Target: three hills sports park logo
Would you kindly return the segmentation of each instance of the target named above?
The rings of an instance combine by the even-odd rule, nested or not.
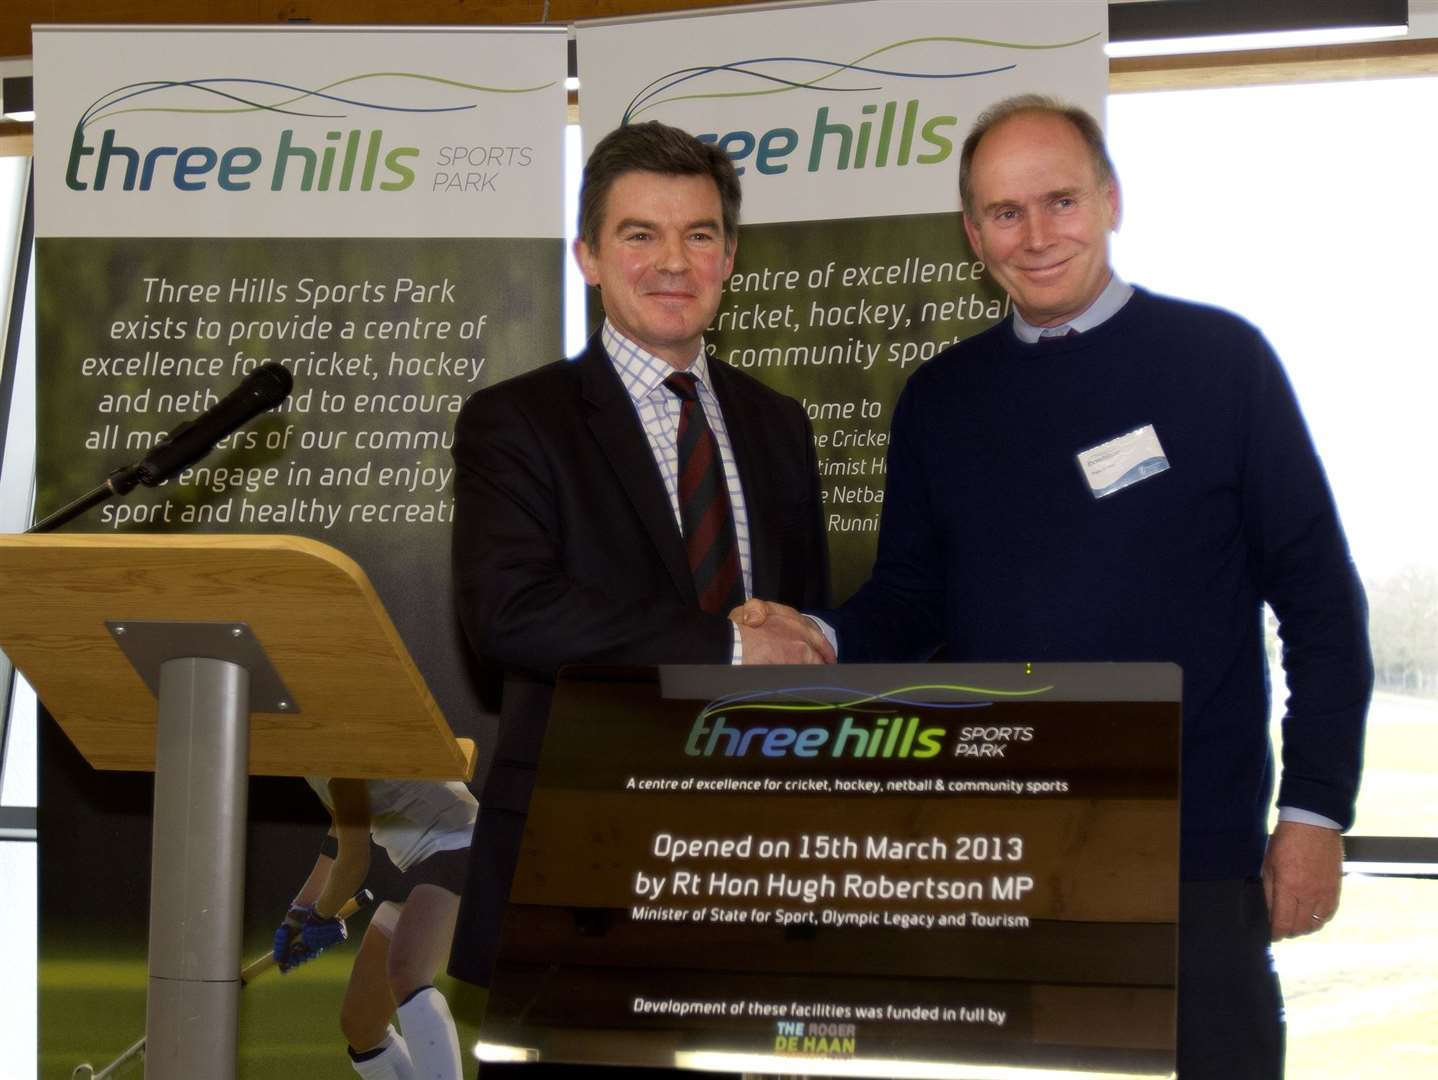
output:
[[[953,756],[1002,756],[1004,745],[1032,741],[1032,728],[1012,724],[995,733],[980,712],[999,700],[1034,700],[1052,691],[1052,686],[1011,689],[935,683],[909,685],[878,693],[823,685],[746,692],[715,699],[698,711],[684,745],[687,756],[737,758],[931,759],[947,750]],[[974,723],[955,725],[933,722],[933,715],[964,712]],[[815,721],[800,727],[799,720],[806,717]]]
[[[623,124],[659,117],[685,128],[686,103],[755,99],[756,106],[795,95],[816,101],[812,116],[805,124],[695,132],[701,140],[717,143],[733,159],[740,174],[780,175],[793,170],[809,173],[938,165],[952,157],[959,116],[929,109],[909,87],[983,79],[1019,70],[1027,58],[1081,46],[1102,36],[1097,32],[1073,40],[1058,42],[1023,42],[948,35],[922,36],[886,43],[849,60],[784,55],[760,56],[681,68],[662,74],[635,93],[624,110]]]
[[[123,85],[101,95],[84,110],[74,125],[64,181],[71,191],[186,192],[209,190],[238,193],[254,190],[330,193],[408,190],[415,182],[420,147],[408,144],[408,131],[396,137],[378,124],[421,116],[477,112],[487,95],[523,95],[549,89],[556,81],[524,86],[485,85],[418,73],[374,72],[349,75],[313,89],[264,78],[225,77],[148,81]],[[510,146],[441,148],[438,158],[456,166],[455,177],[479,165],[528,166],[532,148]],[[207,135],[227,118],[252,118],[260,114],[275,120],[264,127],[266,145],[254,145],[252,125],[248,142],[221,146],[197,141],[185,146],[184,129],[201,126]],[[143,114],[162,114],[167,122],[162,137],[145,141],[124,131],[127,122]],[[436,173],[435,185],[450,183],[451,173]],[[474,160],[478,148],[484,161]]]

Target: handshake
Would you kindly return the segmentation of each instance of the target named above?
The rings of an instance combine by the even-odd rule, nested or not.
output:
[[[787,605],[752,598],[732,610],[728,618],[739,627],[744,664],[830,664],[836,662],[835,651],[815,621]]]

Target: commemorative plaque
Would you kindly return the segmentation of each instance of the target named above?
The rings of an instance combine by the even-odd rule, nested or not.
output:
[[[492,1050],[542,1060],[809,1074],[979,1076],[1012,1071],[1168,1076],[1174,1065],[1181,672],[1165,664],[1012,664],[772,668],[676,667],[568,670],[558,686],[482,1033]]]

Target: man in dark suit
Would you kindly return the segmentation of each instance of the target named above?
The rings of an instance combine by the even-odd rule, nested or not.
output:
[[[796,607],[815,606],[828,594],[828,570],[816,460],[810,425],[800,405],[704,353],[702,334],[715,315],[735,255],[740,191],[735,168],[724,153],[676,129],[650,122],[617,129],[598,144],[585,167],[575,254],[588,282],[600,289],[607,321],[576,361],[560,361],[472,395],[456,430],[457,502],[453,552],[458,614],[476,655],[506,670],[499,739],[482,797],[451,971],[471,982],[487,984],[531,792],[554,678],[562,665],[591,663],[806,663],[832,660],[832,651],[806,619],[781,619],[753,629],[739,627],[726,617],[748,595],[774,596]]]

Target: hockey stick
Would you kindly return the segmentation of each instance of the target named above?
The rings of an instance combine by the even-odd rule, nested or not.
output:
[[[110,1080],[117,1075],[120,1069],[131,1062],[143,1057],[147,1040],[142,1036],[109,1064],[97,1072],[90,1063],[82,1063],[73,1069],[71,1080]],[[243,967],[240,974],[241,987],[246,986],[256,977],[277,965],[271,952],[257,957]],[[344,920],[374,902],[374,895],[369,889],[362,889],[343,904],[336,916]]]

